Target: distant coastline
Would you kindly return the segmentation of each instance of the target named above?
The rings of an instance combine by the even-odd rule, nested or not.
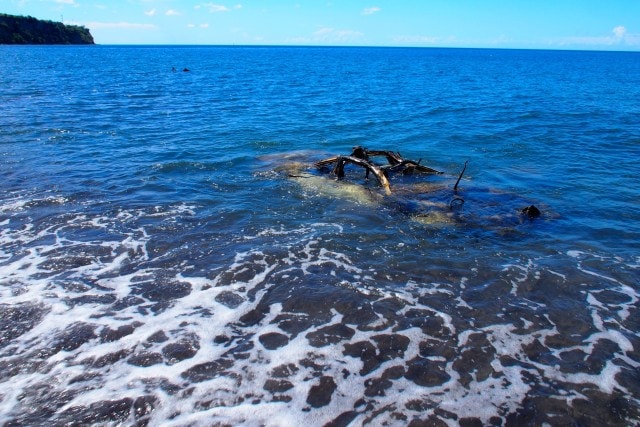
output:
[[[28,16],[17,16],[0,13],[0,44],[32,44],[43,45],[66,44],[95,44],[93,37],[88,29],[84,26],[68,25],[58,22],[41,20]]]

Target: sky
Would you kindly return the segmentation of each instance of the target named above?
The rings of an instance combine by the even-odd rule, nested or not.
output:
[[[640,51],[640,0],[341,0],[225,0],[203,1],[181,0],[0,0],[0,12],[87,26],[98,44],[166,44],[388,46],[455,47],[603,50]]]

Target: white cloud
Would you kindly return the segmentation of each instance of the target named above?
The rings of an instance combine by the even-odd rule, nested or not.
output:
[[[211,13],[228,12],[232,10],[233,9],[238,10],[242,8],[242,4],[237,4],[232,7],[232,9],[224,5],[211,3],[203,3],[195,6],[193,7],[197,10],[201,8],[206,8]]]
[[[123,29],[140,29],[145,30],[156,29],[157,26],[150,24],[145,24],[125,22],[89,22],[82,24],[91,29],[114,29],[118,28]]]
[[[180,16],[181,14],[181,13],[173,9],[170,9],[165,12],[166,17],[167,16]]]
[[[373,14],[381,11],[381,8],[376,6],[372,6],[374,7],[370,7],[363,9],[362,14],[365,15],[371,15]]]
[[[640,34],[636,33],[629,33],[625,26],[617,26],[612,30],[616,43],[625,45],[630,46],[640,47]]]
[[[311,36],[295,37],[290,37],[284,40],[286,43],[297,44],[354,44],[361,40],[364,34],[358,31],[343,29],[337,29],[330,27],[322,27],[315,31]]]
[[[312,41],[317,42],[338,42],[342,43],[347,42],[352,42],[362,37],[363,33],[357,31],[345,29],[336,29],[328,27],[324,27],[319,29],[313,33]]]
[[[314,36],[317,37],[323,37],[335,31],[333,28],[324,27],[314,32]]]
[[[203,23],[205,24],[200,24],[199,27],[202,28],[208,28],[209,26],[209,24],[207,23]]]
[[[152,16],[156,15],[156,11],[157,12],[155,8],[149,10],[144,12],[146,16]]]
[[[223,5],[212,4],[208,4],[207,6],[210,13],[227,12],[229,11],[229,8]]]
[[[639,47],[640,49],[640,33],[637,33],[633,34],[625,34],[625,43],[629,46],[635,47]]]
[[[640,34],[629,33],[625,26],[616,26],[611,31],[611,35],[595,36],[567,37],[552,41],[551,44],[562,46],[574,45],[591,46],[615,46],[640,47]]]
[[[56,4],[56,10],[63,10],[65,7],[70,6],[77,8],[81,6],[74,0],[50,0],[51,2]]]
[[[433,36],[408,35],[403,35],[401,36],[396,36],[392,37],[393,42],[403,44],[405,43],[410,44],[432,44],[436,43],[439,39],[439,37]]]
[[[623,26],[617,26],[612,30],[614,34],[617,39],[623,39],[627,31],[625,27]]]
[[[422,45],[450,45],[456,43],[456,38],[453,36],[448,36],[444,37],[438,36],[412,35],[401,35],[392,37],[392,41],[394,44],[407,45],[415,44]]]
[[[242,4],[237,4],[230,8],[224,5],[212,3],[202,3],[195,6],[193,7],[197,10],[201,8],[203,8],[207,9],[211,13],[228,12],[232,10],[233,9],[237,10],[242,8]]]

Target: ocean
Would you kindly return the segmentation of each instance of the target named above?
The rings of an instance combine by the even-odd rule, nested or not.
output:
[[[636,425],[640,420],[640,54],[617,52],[387,48],[159,46],[0,46],[0,424],[5,425],[265,426],[456,425]],[[389,191],[350,156],[357,146],[367,148],[376,170],[386,169]],[[424,174],[393,168],[385,153],[440,171]],[[336,165],[347,158],[342,177]],[[534,205],[540,215],[525,214]]]

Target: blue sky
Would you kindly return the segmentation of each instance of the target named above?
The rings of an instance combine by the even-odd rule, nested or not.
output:
[[[223,1],[157,0],[0,0],[0,12],[83,25],[89,28],[98,44],[238,44],[263,45],[421,46],[619,50],[640,51],[640,0],[411,0],[331,1],[241,0]]]

